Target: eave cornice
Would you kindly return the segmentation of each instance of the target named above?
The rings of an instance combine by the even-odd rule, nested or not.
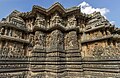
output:
[[[52,15],[50,14],[55,12],[53,11],[57,11],[60,12],[61,15],[65,15],[64,16],[72,13],[73,15],[73,13],[75,14],[79,13],[78,14],[82,13],[80,11],[80,7],[74,7],[66,9],[59,3],[58,2],[54,4],[50,7],[51,8],[46,9],[40,6],[36,5],[33,6],[32,11],[24,13],[21,13],[20,16],[24,18],[32,17],[35,16],[36,13],[40,13],[46,15],[47,16]],[[77,12],[75,13],[73,12]]]

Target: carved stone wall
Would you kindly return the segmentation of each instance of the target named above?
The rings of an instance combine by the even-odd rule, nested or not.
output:
[[[109,23],[109,21],[102,16],[99,12],[95,12],[91,14],[82,14],[79,7],[74,7],[66,9],[60,4],[56,3],[51,6],[51,7],[47,9],[37,6],[33,6],[33,7],[32,11],[25,13],[24,13],[14,10],[8,17],[3,19],[0,23],[0,78],[119,78],[120,76],[119,70],[120,68],[120,33],[120,29],[115,27]]]

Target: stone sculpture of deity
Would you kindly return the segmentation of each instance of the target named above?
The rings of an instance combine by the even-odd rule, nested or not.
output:
[[[40,31],[36,31],[35,34],[35,44],[34,48],[41,49],[45,48],[44,47],[44,37],[45,39],[44,33],[43,33]]]
[[[75,16],[74,15],[70,17],[68,17],[68,21],[67,26],[69,28],[76,27],[77,23]]]
[[[75,31],[73,31],[69,32],[67,35],[66,33],[65,40],[66,49],[78,49],[78,44],[77,35]]]
[[[51,34],[51,43],[50,41],[51,48],[58,49],[63,49],[63,36],[62,32],[58,30],[54,30]]]
[[[43,16],[37,15],[35,22],[35,26],[41,27],[41,28],[45,27],[45,17]]]
[[[50,19],[50,26],[59,25],[61,25],[62,21],[62,20],[57,12],[56,12],[54,16]]]

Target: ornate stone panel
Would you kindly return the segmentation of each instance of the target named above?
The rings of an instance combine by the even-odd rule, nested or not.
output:
[[[40,31],[36,31],[35,34],[34,38],[35,42],[34,50],[35,49],[44,49],[45,47],[45,34],[44,33]]]
[[[72,31],[68,33],[65,35],[65,48],[66,50],[73,49],[78,49],[78,42],[77,35],[76,31]]]

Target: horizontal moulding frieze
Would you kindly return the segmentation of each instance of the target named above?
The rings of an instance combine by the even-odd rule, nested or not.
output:
[[[92,68],[83,68],[84,71],[90,71],[103,72],[111,72],[118,73],[119,71],[119,69],[114,70],[116,69],[104,69]]]
[[[109,36],[104,36],[100,38],[96,38],[88,40],[81,41],[82,44],[92,42],[99,41],[111,38],[114,36],[111,35],[107,35]]]
[[[49,28],[43,28],[36,26],[34,26],[33,31],[37,31],[50,32],[54,30],[61,30],[62,32],[66,32],[75,31],[79,32],[79,27],[75,26],[77,27],[69,28],[64,27],[66,26],[62,26],[57,24],[53,26],[52,26]]]
[[[20,27],[19,27],[9,22],[5,22],[7,23],[0,23],[0,27],[4,27],[9,28],[7,27],[12,28],[18,30],[24,31],[24,33],[28,33],[29,31],[28,32],[27,28],[23,28],[26,26]]]
[[[0,35],[0,40],[5,40],[18,42],[23,43],[29,44],[29,41],[24,39],[21,39],[17,38],[4,35]]]
[[[28,68],[20,68],[16,69],[10,69],[4,70],[6,69],[0,70],[0,73],[5,72],[11,72],[24,71],[28,71]]]
[[[84,71],[84,74],[87,75],[95,76],[99,77],[103,76],[101,77],[118,77],[119,78],[120,76],[120,74],[118,73],[107,72],[103,72],[105,73],[98,71],[100,72],[95,71],[91,72],[92,71]]]
[[[111,62],[109,61],[114,62],[120,61],[120,57],[118,56],[111,56],[113,57],[107,56],[103,56],[105,57],[98,57],[100,58],[92,57],[87,57],[83,58],[83,62],[88,62],[86,61],[91,62],[102,62],[106,61]]]

